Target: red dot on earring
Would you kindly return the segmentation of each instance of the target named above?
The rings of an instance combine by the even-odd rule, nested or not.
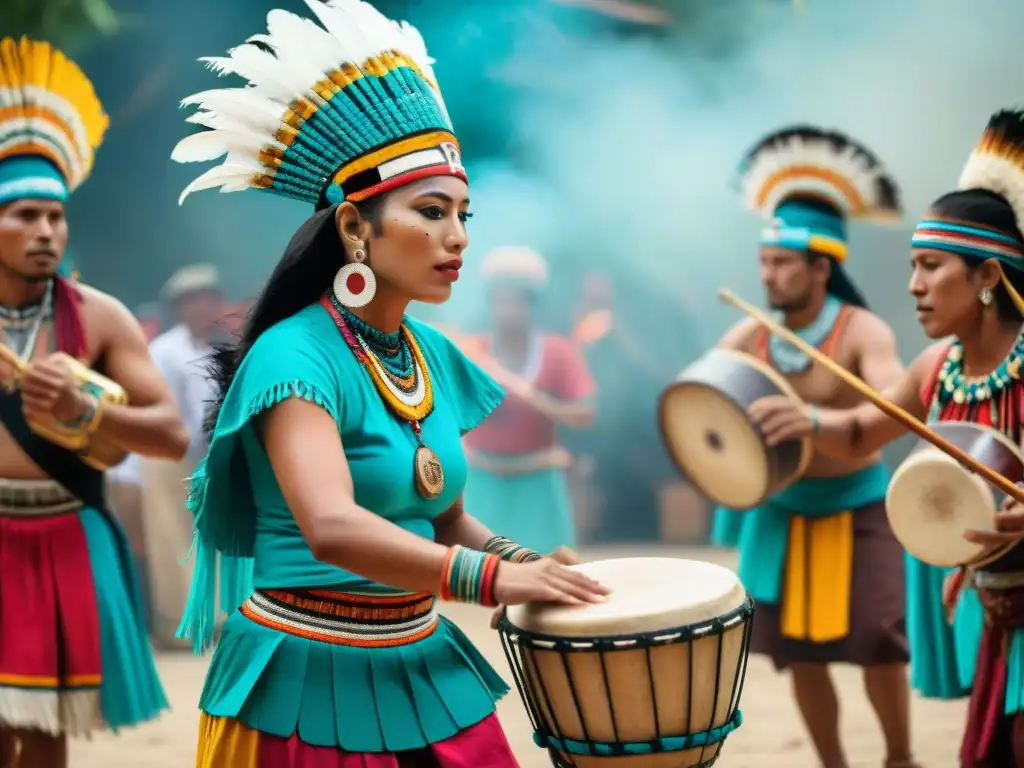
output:
[[[346,283],[346,287],[349,292],[354,295],[358,295],[362,293],[366,286],[366,281],[364,277],[356,271],[347,276]]]

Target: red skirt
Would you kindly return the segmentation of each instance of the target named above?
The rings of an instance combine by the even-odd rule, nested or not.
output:
[[[513,754],[497,717],[492,714],[479,723],[463,730],[450,738],[422,749],[405,752],[367,753],[348,752],[335,747],[316,747],[305,743],[295,734],[288,738],[277,737],[249,728],[236,719],[215,717],[201,713],[197,768],[518,768],[519,764]]]
[[[100,688],[102,677],[101,641],[97,600],[85,531],[77,511],[50,516],[0,517],[0,722],[9,727],[34,729],[53,734],[85,735],[102,723]]]

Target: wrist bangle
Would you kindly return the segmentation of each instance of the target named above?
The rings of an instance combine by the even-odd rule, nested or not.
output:
[[[818,408],[812,406],[809,411],[809,417],[812,424],[812,434],[816,435],[819,434],[821,428],[820,413]]]
[[[542,556],[534,550],[522,547],[507,537],[501,536],[494,536],[485,544],[484,551],[494,555],[505,561],[520,563],[530,562],[541,558]]]
[[[442,568],[440,595],[442,600],[472,603],[488,606],[496,605],[493,593],[496,572],[500,559],[495,555],[455,545],[449,549]]]

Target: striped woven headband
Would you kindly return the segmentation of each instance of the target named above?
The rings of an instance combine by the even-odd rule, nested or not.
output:
[[[436,131],[404,139],[374,151],[344,166],[336,173],[326,192],[328,203],[336,204],[344,200],[356,202],[367,199],[420,179],[443,175],[452,175],[468,182],[456,137],[449,132]]]
[[[829,235],[817,233],[806,227],[771,226],[766,228],[762,231],[761,244],[800,251],[809,251],[833,257],[838,261],[844,261],[847,255],[847,244],[842,240]]]
[[[956,222],[932,219],[920,221],[912,238],[912,247],[940,250],[979,260],[994,258],[1017,269],[1024,269],[1024,251],[1021,243],[1011,236],[991,230]]]

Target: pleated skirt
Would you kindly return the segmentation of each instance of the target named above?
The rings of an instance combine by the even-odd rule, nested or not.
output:
[[[435,596],[423,593],[382,596],[350,594],[326,590],[257,590],[226,622],[211,664],[200,703],[202,713],[197,764],[200,768],[300,768],[324,766],[328,768],[396,768],[423,764],[448,768],[476,766],[508,767],[517,765],[495,716],[495,703],[509,688],[455,625],[437,614]]]

